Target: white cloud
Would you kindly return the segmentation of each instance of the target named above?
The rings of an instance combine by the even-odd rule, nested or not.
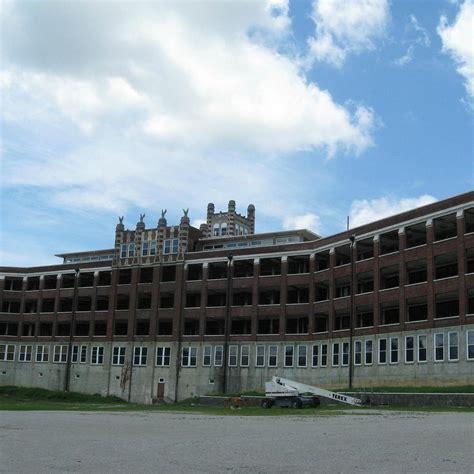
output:
[[[417,34],[415,42],[422,45],[426,47],[430,47],[431,41],[430,36],[426,28],[420,25],[418,20],[415,15],[411,14],[409,18],[410,18],[410,29],[414,30]]]
[[[394,65],[402,67],[408,64],[413,60],[414,54],[414,47],[413,45],[409,45],[405,54],[402,56],[396,59],[392,62]]]
[[[385,197],[368,200],[357,200],[353,201],[350,211],[350,222],[351,228],[357,227],[390,216],[397,214],[419,207],[435,202],[437,200],[432,196],[427,194],[414,198],[402,198],[398,199],[393,197]]]
[[[409,22],[405,29],[405,34],[409,38],[402,40],[403,45],[408,43],[408,46],[404,55],[392,61],[392,64],[399,67],[402,67],[412,62],[414,58],[415,47],[430,47],[431,41],[428,31],[419,22],[415,15],[411,14],[409,17]]]
[[[306,213],[299,215],[293,215],[285,217],[283,221],[283,228],[287,230],[304,229],[312,230],[313,232],[318,233],[320,232],[320,226],[321,224],[319,216],[313,213]]]
[[[474,97],[474,1],[470,0],[466,0],[460,7],[457,17],[450,26],[446,17],[442,15],[437,31],[441,38],[443,46],[443,52],[450,54],[457,65],[457,71],[464,79],[467,92],[472,100]]]
[[[313,5],[312,18],[315,24],[315,36],[309,40],[312,57],[318,61],[325,61],[337,67],[341,66],[349,54],[358,53],[364,50],[374,50],[374,40],[383,36],[389,20],[389,4],[387,0],[314,0]]]

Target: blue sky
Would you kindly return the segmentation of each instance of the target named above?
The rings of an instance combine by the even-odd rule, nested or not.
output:
[[[344,229],[348,214],[354,226],[473,189],[474,178],[474,1],[342,0],[235,2],[5,2],[0,6],[1,54],[0,75],[1,155],[1,199],[0,264],[22,266],[56,262],[55,253],[112,247],[117,216],[124,215],[126,225],[132,229],[143,211],[148,228],[156,225],[161,209],[166,208],[169,224],[178,223],[184,208],[190,208],[191,221],[198,226],[210,201],[223,210],[231,198],[243,214],[251,201],[257,208],[257,232],[306,227],[326,236]]]

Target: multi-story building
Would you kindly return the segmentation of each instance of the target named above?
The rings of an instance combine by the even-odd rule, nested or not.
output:
[[[474,374],[474,191],[324,238],[306,230],[255,234],[255,206],[249,205],[246,216],[238,214],[232,200],[226,212],[215,213],[214,205],[209,204],[207,222],[198,229],[191,226],[186,209],[178,225],[168,226],[164,212],[155,227],[146,228],[143,214],[133,230],[126,230],[121,217],[116,227],[114,249],[57,255],[64,259],[62,264],[30,268],[0,267],[0,383],[118,395],[129,400],[148,403],[157,398],[180,399],[199,394],[257,390],[275,374],[319,386],[335,387],[362,387],[386,385],[426,385],[473,384]]]

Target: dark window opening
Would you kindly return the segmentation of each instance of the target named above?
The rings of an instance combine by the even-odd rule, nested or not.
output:
[[[251,319],[249,318],[235,318],[237,319],[232,319],[231,324],[231,334],[236,335],[251,334]]]
[[[152,283],[153,281],[154,268],[152,267],[145,267],[147,268],[142,268],[140,269],[139,278],[139,283]]]
[[[286,322],[286,334],[308,334],[308,316],[300,316],[298,317],[287,317]]]
[[[22,278],[12,277],[5,277],[5,290],[10,291],[22,291],[23,284],[23,280]]]
[[[75,284],[76,275],[71,273],[67,273],[69,274],[63,274],[61,277],[61,288],[74,288]]]
[[[56,289],[57,287],[57,275],[45,275],[44,280],[44,289]]]
[[[288,264],[288,274],[294,274],[309,273],[310,259],[309,255],[305,256],[289,256],[287,260]]]
[[[12,300],[4,300],[2,304],[2,312],[7,313],[20,313],[20,301]]]
[[[207,306],[210,307],[217,307],[226,306],[226,294],[224,293],[211,293],[207,295]]]
[[[425,222],[417,224],[405,228],[406,244],[406,248],[410,248],[415,247],[426,244],[427,240],[426,223]]]
[[[335,256],[336,266],[340,266],[342,265],[349,264],[351,261],[351,246],[348,244],[343,246],[335,248]]]
[[[116,308],[118,310],[129,310],[130,298],[128,294],[119,294],[117,295]]]
[[[371,270],[370,272],[366,272],[358,274],[357,275],[357,294],[359,294],[371,292],[374,290],[374,278],[373,273]]]
[[[137,309],[151,309],[152,296],[151,293],[139,293],[138,296],[137,305]]]
[[[280,304],[280,290],[261,290],[259,296],[259,305],[269,305]]]
[[[324,301],[329,299],[329,284],[330,283],[326,282],[315,283],[315,300],[316,302],[320,301]]]
[[[87,321],[77,321],[75,325],[75,336],[89,336],[90,323]]]
[[[93,287],[94,285],[94,273],[92,272],[89,272],[85,273],[80,273],[79,276],[79,287]]]
[[[264,276],[281,275],[281,258],[260,258],[259,272],[260,276]]]
[[[26,300],[25,303],[24,310],[24,314],[32,313],[36,313],[38,308],[38,301],[36,300]]]
[[[471,249],[466,249],[466,273],[474,273],[474,248],[469,248]]]
[[[380,289],[385,289],[394,288],[399,286],[399,265],[392,265],[394,266],[384,267],[380,269]]]
[[[252,292],[250,291],[235,291],[233,294],[232,301],[232,305],[235,306],[247,306],[252,305]]]
[[[326,250],[328,251],[317,253],[315,255],[315,271],[320,271],[328,269],[330,264],[330,257],[329,250]]]
[[[23,322],[22,329],[22,336],[27,337],[31,337],[35,336],[35,323]]]
[[[46,298],[42,300],[42,305],[41,312],[45,312],[46,313],[50,312],[54,312],[55,308],[55,299],[53,298]]]
[[[69,322],[58,322],[56,326],[56,336],[65,337],[70,335],[71,326]]]
[[[128,334],[128,320],[116,320],[114,324],[114,335],[123,336],[127,336]]]
[[[174,306],[174,293],[163,293],[161,294],[160,295],[160,308],[165,309],[173,308]]]
[[[98,286],[110,286],[111,284],[111,271],[100,271],[98,275]]]
[[[427,263],[426,259],[421,259],[419,260],[407,262],[406,266],[407,272],[407,283],[410,284],[425,282],[427,281]]]
[[[185,318],[184,323],[184,335],[199,335],[199,320]]]
[[[135,335],[140,336],[147,336],[149,335],[150,321],[148,320],[137,320],[136,323]]]
[[[388,254],[399,251],[399,236],[398,229],[394,231],[389,232],[380,235],[380,255]]]
[[[159,319],[158,322],[158,332],[157,330],[158,335],[168,336],[172,335],[173,325],[173,324],[172,320],[166,319]]]
[[[107,311],[109,308],[109,297],[105,295],[98,295],[96,299],[96,311]]]
[[[132,270],[130,269],[120,269],[119,271],[118,280],[118,284],[122,285],[129,284],[131,283],[132,275]]]
[[[40,322],[39,335],[40,336],[52,336],[53,332],[53,323],[51,322]]]
[[[176,266],[174,265],[167,265],[162,267],[161,276],[161,281],[164,282],[174,282],[176,278]]]
[[[194,308],[202,306],[201,305],[201,293],[187,293],[186,296],[186,307],[190,308]]]
[[[467,288],[467,314],[474,314],[474,290],[473,288],[469,288],[468,290]]]
[[[356,327],[360,328],[365,327],[372,327],[374,324],[374,314],[372,308],[373,307],[360,307],[356,308]]]
[[[85,297],[79,297],[78,299],[78,303],[77,310],[80,311],[90,311],[92,306],[92,302],[91,297],[83,296]]]
[[[428,307],[426,297],[421,298],[416,298],[407,300],[408,322],[423,321],[428,319]]]
[[[19,324],[15,322],[0,322],[0,335],[5,336],[17,336],[18,334],[18,330]]]
[[[465,210],[464,213],[465,233],[469,233],[474,232],[474,208],[470,208]]]
[[[358,241],[357,241],[356,245],[357,257],[357,261],[368,259],[373,257],[374,255],[374,247],[373,238],[370,238]]]
[[[309,303],[309,288],[305,287],[290,286],[288,289],[287,298],[287,304],[294,304]]]
[[[209,274],[208,278],[211,279],[222,279],[227,278],[228,265],[227,262],[216,262],[214,263],[210,263],[208,268],[209,272]]]
[[[203,271],[202,264],[189,264],[187,268],[188,271],[187,276],[187,280],[193,281],[194,280],[202,280],[203,275]]]
[[[351,283],[350,278],[346,277],[342,277],[344,278],[337,278],[335,281],[335,298],[340,298],[350,296],[351,292]]]
[[[239,261],[234,261],[234,277],[238,278],[247,277],[252,277],[254,274],[254,264],[253,260],[237,260]]]
[[[208,335],[223,335],[225,331],[225,322],[223,318],[217,319],[211,318],[207,318],[205,324],[205,334]]]
[[[434,241],[438,241],[458,236],[457,235],[457,225],[456,212],[445,216],[433,219]]]
[[[94,324],[94,336],[106,336],[107,332],[107,321],[95,321]]]
[[[73,304],[73,299],[71,298],[60,298],[59,307],[59,312],[72,312]]]
[[[436,294],[436,309],[435,318],[443,318],[450,317],[459,316],[459,298],[457,293],[447,293],[443,294]]]
[[[450,277],[458,275],[458,266],[457,253],[456,252],[435,256],[435,278],[438,279]]]
[[[314,316],[314,323],[313,332],[316,333],[323,333],[328,331],[328,324],[329,318],[327,313],[316,313]]]
[[[28,277],[27,280],[27,290],[30,291],[35,290],[39,290],[40,281],[40,277]]]
[[[400,315],[399,306],[398,302],[391,302],[387,303],[380,304],[380,313],[381,325],[398,324],[400,321]]]
[[[349,329],[350,327],[350,312],[345,310],[335,311],[335,321],[334,330],[340,330]]]
[[[267,334],[279,334],[279,319],[277,316],[276,318],[260,319],[258,320],[258,324],[257,333],[262,335]]]

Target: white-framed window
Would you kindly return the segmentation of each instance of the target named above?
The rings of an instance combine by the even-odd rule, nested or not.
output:
[[[80,352],[80,358],[79,360],[81,364],[83,364],[87,363],[87,357],[88,349],[86,345],[81,345]]]
[[[214,351],[214,366],[219,367],[223,365],[223,346],[221,345],[216,345]]]
[[[229,348],[229,357],[228,366],[231,367],[236,367],[238,364],[238,346],[236,345],[230,345]]]
[[[358,340],[356,341],[354,341],[354,365],[361,365],[362,363],[362,341]]]
[[[11,344],[0,344],[0,361],[14,361],[15,359],[16,346]]]
[[[370,340],[365,340],[365,365],[372,365],[373,361],[373,341],[369,339]]]
[[[202,365],[206,367],[207,367],[211,366],[212,358],[212,346],[204,346],[203,351],[203,360]]]
[[[79,346],[77,345],[73,345],[72,348],[71,359],[71,363],[78,363],[79,355]]]
[[[474,330],[470,330],[466,331],[466,354],[467,360],[474,360]]]
[[[409,364],[414,363],[415,359],[415,340],[414,336],[406,336],[405,339],[405,363]]]
[[[257,345],[256,348],[256,367],[264,367],[265,365],[265,346],[263,345]]]
[[[347,366],[349,363],[349,342],[343,342],[342,345],[342,366]]]
[[[36,362],[48,362],[49,360],[49,346],[47,345],[38,345],[36,348]]]
[[[68,347],[67,345],[55,345],[54,347],[54,351],[53,362],[56,363],[67,363]]]
[[[147,354],[148,350],[147,347],[143,346],[137,346],[135,347],[134,348],[134,356],[133,365],[136,366],[146,366],[147,364]]]
[[[142,256],[148,256],[149,253],[150,241],[146,240],[144,240],[142,244]]]
[[[196,367],[197,363],[197,347],[193,346],[189,347],[183,347],[182,350],[182,366],[185,367]]]
[[[150,243],[150,249],[149,254],[152,256],[156,255],[157,243],[157,241],[155,240],[151,240]]]
[[[130,243],[128,246],[128,257],[134,257],[135,255],[135,243]]]
[[[112,365],[119,366],[125,365],[126,347],[124,346],[114,346],[113,349],[112,361]]]
[[[241,346],[240,360],[240,366],[243,367],[248,367],[249,365],[250,351],[250,346],[246,345],[242,345],[244,346]]]
[[[220,225],[217,223],[216,222],[213,226],[213,236],[219,236],[220,234]]]
[[[417,359],[418,363],[425,363],[427,360],[427,336],[425,335],[418,335],[417,338]]]
[[[179,249],[179,241],[178,237],[173,239],[168,239],[164,240],[164,248],[163,253],[166,254],[177,254]]]
[[[102,365],[104,360],[104,347],[102,346],[92,346],[91,357],[91,364],[94,365]]]
[[[277,367],[278,363],[278,346],[276,345],[270,345],[268,348],[268,367]]]
[[[123,258],[127,258],[128,252],[128,244],[124,243],[125,244],[121,244],[121,250],[120,257]]]
[[[458,332],[448,332],[448,361],[458,361],[459,359],[459,337]]]
[[[284,366],[287,367],[293,367],[294,363],[294,346],[292,345],[286,345],[285,348],[285,357]]]
[[[399,361],[399,341],[398,337],[391,337],[390,340],[390,364],[397,364]]]
[[[438,333],[434,334],[434,358],[435,362],[437,362],[444,361],[445,341],[444,333]]]
[[[21,362],[31,362],[32,358],[32,346],[30,345],[20,345],[19,352],[19,359],[17,359]]]
[[[313,345],[312,348],[312,367],[318,367],[319,363],[319,345]]]
[[[307,365],[307,346],[305,345],[298,345],[297,348],[297,367],[306,367]]]
[[[328,345],[326,344],[321,344],[321,358],[320,365],[321,367],[325,367],[327,366],[328,352]]]
[[[381,364],[386,364],[387,362],[387,338],[383,338],[378,340],[378,363]]]
[[[226,236],[227,234],[227,225],[226,223],[222,223],[221,226],[221,234],[222,236]]]
[[[339,364],[339,343],[333,343],[332,348],[332,366],[338,366]]]
[[[165,346],[166,347],[162,347],[158,346],[156,350],[156,366],[170,366],[171,351],[171,347]],[[211,350],[212,352],[212,348],[211,346]]]

